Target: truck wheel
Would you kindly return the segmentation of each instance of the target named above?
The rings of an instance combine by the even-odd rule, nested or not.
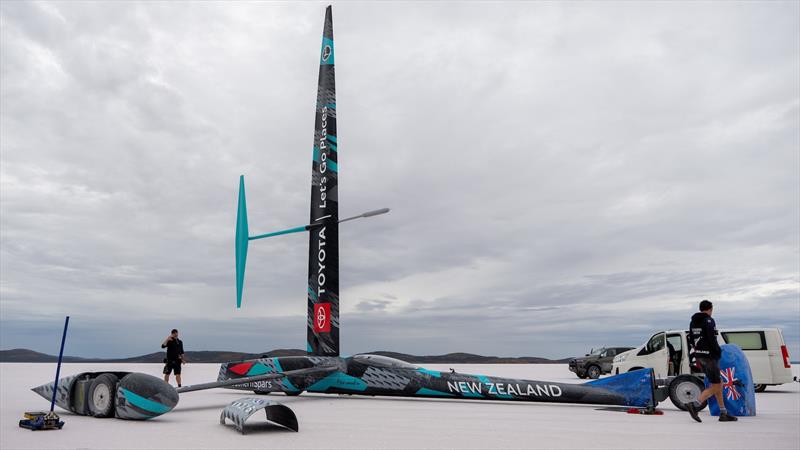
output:
[[[681,375],[673,379],[669,386],[669,397],[673,404],[681,410],[686,411],[686,403],[691,402],[696,402],[700,394],[704,389],[704,383],[698,378],[691,375]],[[704,401],[697,410],[705,409],[708,401]]]
[[[115,395],[117,384],[119,380],[114,374],[108,373],[104,373],[95,378],[90,385],[88,392],[88,402],[91,415],[100,418],[104,418],[113,416]]]
[[[595,365],[592,365],[588,367],[586,374],[587,374],[588,378],[593,379],[597,379],[599,378],[601,374],[601,370],[599,366]]]
[[[766,384],[755,384],[755,392],[760,393],[760,392],[764,392],[766,390],[767,386]]]

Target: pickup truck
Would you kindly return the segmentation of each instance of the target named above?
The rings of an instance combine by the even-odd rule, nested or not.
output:
[[[610,373],[612,368],[612,363],[615,356],[632,349],[632,347],[604,347],[599,349],[590,351],[585,357],[573,358],[569,360],[569,370],[575,373],[579,378],[583,379],[587,378],[596,379],[600,377],[600,375]]]

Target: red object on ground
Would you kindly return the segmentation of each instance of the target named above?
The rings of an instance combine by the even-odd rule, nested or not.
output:
[[[655,409],[651,411],[649,411],[645,408],[637,408],[633,407],[635,408],[629,408],[627,411],[628,414],[633,414],[654,415],[663,415],[663,411]]]

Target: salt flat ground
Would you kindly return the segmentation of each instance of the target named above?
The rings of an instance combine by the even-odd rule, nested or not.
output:
[[[800,383],[787,384],[757,395],[758,415],[732,423],[720,423],[702,411],[703,424],[697,423],[667,401],[658,406],[665,414],[657,417],[605,410],[598,406],[475,401],[359,397],[304,394],[296,398],[273,393],[269,398],[282,402],[294,410],[300,425],[299,434],[264,425],[266,416],[259,412],[249,419],[251,430],[246,436],[218,423],[223,406],[241,397],[248,396],[248,392],[218,389],[183,394],[175,410],[153,420],[140,422],[78,416],[58,410],[66,424],[62,431],[31,432],[16,426],[24,411],[47,409],[50,404],[29,389],[52,380],[56,364],[0,364],[0,449],[78,448],[89,449],[314,448],[592,448],[759,449],[800,448]],[[451,365],[460,372],[564,382],[581,382],[563,365]],[[143,372],[158,376],[162,366],[150,364],[64,364],[61,376],[87,371],[113,370]],[[216,380],[217,364],[188,364],[184,370],[184,385]],[[430,369],[447,370],[449,365],[428,365]]]

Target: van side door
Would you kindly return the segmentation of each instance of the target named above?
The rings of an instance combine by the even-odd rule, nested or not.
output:
[[[666,344],[666,332],[661,332],[652,336],[647,343],[636,355],[640,357],[644,367],[648,367],[654,370],[656,378],[666,378],[668,365],[668,350]]]
[[[691,374],[690,359],[690,349],[688,340],[689,338],[687,332],[681,332],[680,335],[683,349],[681,355],[680,374]]]
[[[668,363],[668,375],[673,376],[679,375],[681,373],[682,357],[684,349],[682,335],[679,333],[671,333],[667,335]]]

